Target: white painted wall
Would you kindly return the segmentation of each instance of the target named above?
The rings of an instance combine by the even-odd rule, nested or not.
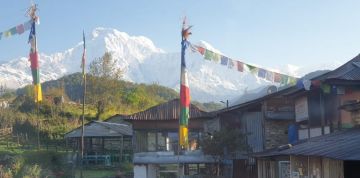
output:
[[[147,178],[157,178],[157,165],[152,164],[148,164],[147,167]]]
[[[309,116],[308,111],[308,106],[307,97],[302,97],[300,98],[295,101],[295,116],[296,122],[301,122],[299,121],[307,120]]]
[[[134,165],[134,178],[147,178],[147,169],[146,165]]]

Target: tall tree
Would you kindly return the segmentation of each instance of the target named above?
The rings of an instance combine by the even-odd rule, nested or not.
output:
[[[88,79],[88,85],[87,87],[92,96],[88,96],[87,99],[95,105],[97,112],[95,117],[99,120],[102,114],[104,113],[107,106],[113,103],[118,102],[116,95],[119,92],[115,91],[119,84],[118,80],[122,79],[123,71],[117,67],[117,60],[113,59],[112,54],[107,51],[103,56],[92,61],[89,66],[89,74],[91,75]]]

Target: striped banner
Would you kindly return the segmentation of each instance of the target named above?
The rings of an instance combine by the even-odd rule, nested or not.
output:
[[[30,50],[29,59],[31,64],[30,66],[32,74],[33,81],[34,87],[34,94],[35,102],[41,102],[42,100],[42,93],[39,74],[39,58],[37,50],[37,44],[35,26],[35,21],[32,21],[30,35],[29,33],[29,37],[28,44],[29,42],[31,46]]]
[[[188,30],[192,27],[185,28],[185,22],[184,20],[182,32],[181,51],[181,62],[180,93],[180,108],[179,129],[179,144],[182,150],[183,149],[187,149],[189,144],[188,137],[189,108],[190,106],[190,95],[188,79],[187,72],[185,56],[185,52],[187,48],[190,44],[187,40],[188,36],[191,34]]]

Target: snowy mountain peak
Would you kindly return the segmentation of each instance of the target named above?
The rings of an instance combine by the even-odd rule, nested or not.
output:
[[[123,79],[129,81],[140,83],[146,83],[150,84],[155,83],[175,89],[179,91],[180,57],[180,53],[168,53],[161,49],[155,46],[151,40],[143,36],[133,36],[115,29],[109,28],[98,27],[85,37],[87,37],[87,66],[95,59],[102,56],[106,52],[111,52],[113,57],[117,61],[116,65],[124,71]],[[200,101],[211,101],[230,100],[242,94],[262,86],[272,84],[247,72],[240,72],[206,60],[200,54],[189,52],[186,59],[187,61],[189,81],[192,99]],[[46,54],[40,53],[40,78],[41,82],[59,78],[70,73],[80,72],[80,65],[81,57],[83,52],[82,41],[73,47],[65,51],[52,54]],[[5,84],[9,87],[14,88],[20,87],[31,83],[32,79],[29,64],[27,57],[16,58],[0,65],[0,84]],[[222,53],[205,41],[201,41],[196,44],[218,53]],[[292,74],[300,70],[294,66],[284,66],[282,71]]]
[[[143,36],[131,36],[124,32],[121,32],[115,29],[111,28],[97,27],[92,31],[91,36],[91,41],[97,43],[101,42],[105,42],[106,47],[107,51],[112,51],[117,50],[113,48],[124,46],[128,48],[135,47],[148,50],[150,52],[165,52],[161,49],[156,47],[152,41],[150,39]]]

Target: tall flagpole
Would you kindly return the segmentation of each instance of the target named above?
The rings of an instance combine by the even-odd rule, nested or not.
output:
[[[39,21],[38,15],[37,17],[36,13],[37,9],[37,5],[33,3],[32,3],[31,7],[28,9],[27,14],[30,18],[31,28],[29,36],[28,43],[30,43],[31,47],[30,49],[29,60],[31,64],[30,66],[33,79],[34,89],[34,98],[36,105],[37,125],[37,130],[38,128],[37,135],[37,148],[40,149],[40,126],[39,109],[39,105],[42,100],[42,95],[40,79],[39,66],[39,57],[37,51],[37,42],[35,26]]]
[[[191,26],[187,27],[186,24],[186,19],[184,19],[183,24],[182,31],[181,52],[181,62],[180,93],[180,108],[179,129],[179,144],[180,148],[184,150],[188,149],[189,144],[188,141],[188,123],[189,119],[190,99],[190,95],[188,79],[187,74],[187,69],[185,57],[185,52],[189,45],[189,43],[187,40],[190,34],[191,34],[190,30]]]
[[[188,124],[189,120],[190,102],[190,95],[186,64],[185,56],[185,52],[188,46],[189,46],[189,42],[187,40],[188,38],[191,34],[190,30],[191,26],[188,27],[186,24],[186,16],[183,21],[183,24],[181,34],[182,39],[181,44],[181,62],[180,83],[180,105],[179,126],[179,138],[178,159],[178,175],[180,178],[184,171],[184,167],[180,165],[179,159],[180,153],[180,148],[182,151],[187,150],[188,150],[189,146],[188,139]]]
[[[81,134],[81,168],[80,177],[83,178],[83,167],[84,149],[84,122],[85,106],[85,102],[86,86],[86,82],[85,65],[85,58],[86,50],[85,35],[83,30],[83,51],[81,67],[82,67],[83,86],[83,93],[82,110],[82,117],[81,121],[82,125]]]

